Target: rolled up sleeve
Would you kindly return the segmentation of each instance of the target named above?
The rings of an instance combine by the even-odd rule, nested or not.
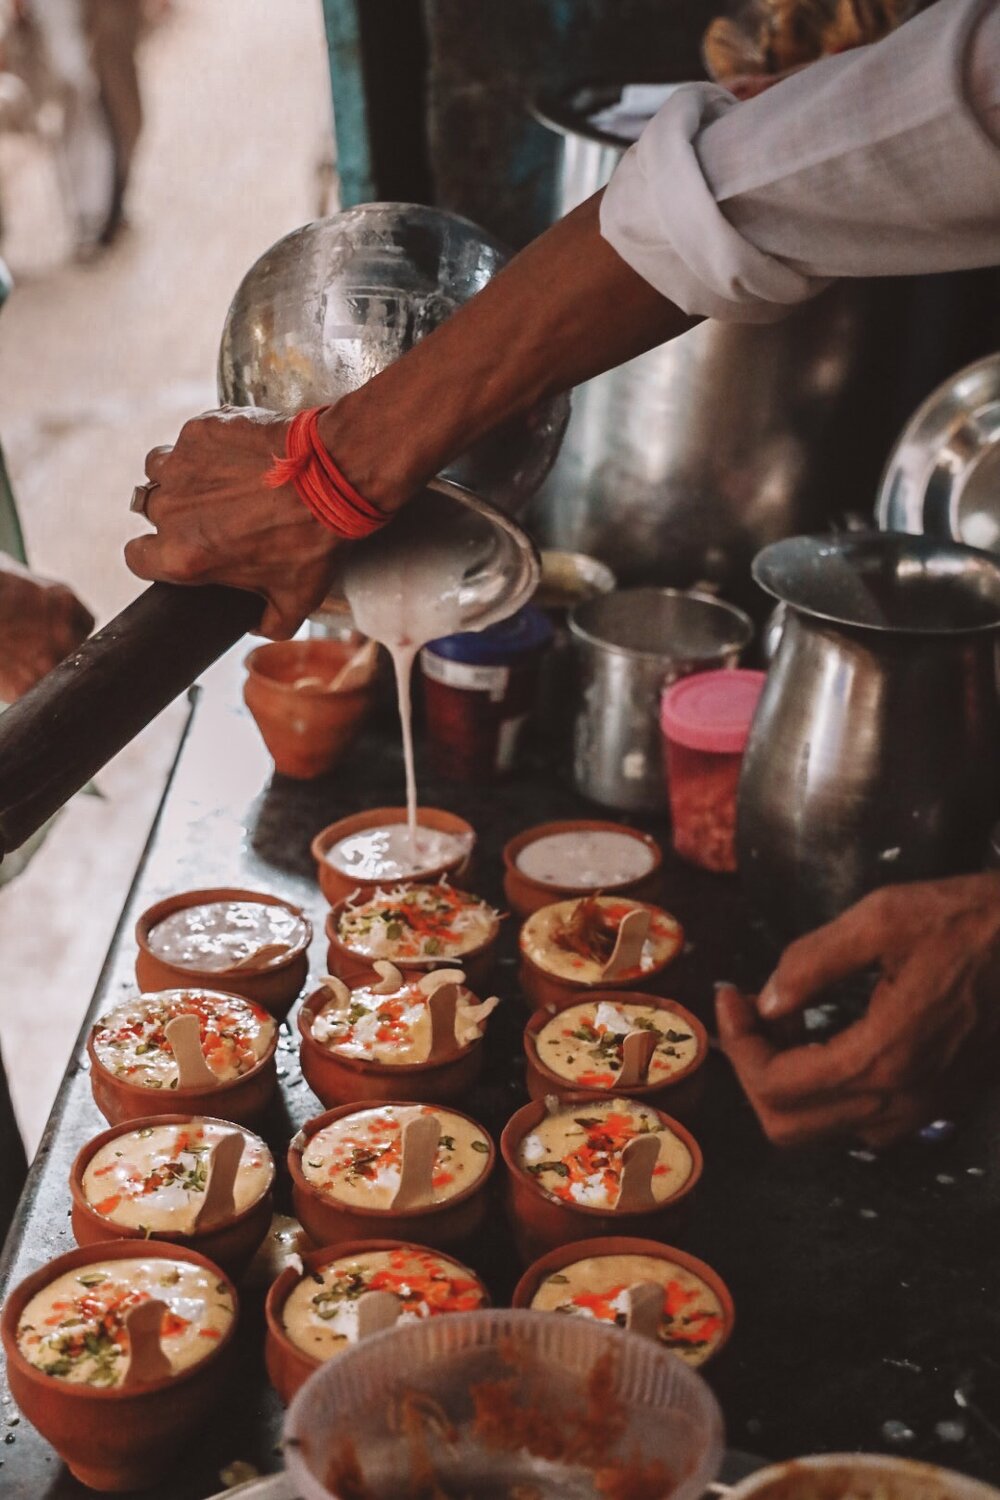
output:
[[[601,212],[602,235],[635,271],[686,312],[731,321],[775,321],[837,277],[917,274],[1000,263],[1000,11],[995,0],[938,0],[937,4],[877,45],[818,62],[742,104],[715,85],[689,85],[673,94],[621,162],[604,195]]]

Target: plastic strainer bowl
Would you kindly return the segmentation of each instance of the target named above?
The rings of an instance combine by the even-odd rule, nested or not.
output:
[[[648,1340],[593,1321],[528,1311],[492,1310],[424,1320],[378,1334],[321,1367],[298,1392],[284,1423],[286,1464],[304,1500],[343,1500],[359,1493],[374,1500],[410,1500],[427,1493],[428,1469],[451,1500],[509,1500],[513,1493],[564,1500],[613,1500],[641,1493],[643,1500],[696,1500],[717,1472],[723,1449],[722,1413],[706,1383],[674,1355]]]

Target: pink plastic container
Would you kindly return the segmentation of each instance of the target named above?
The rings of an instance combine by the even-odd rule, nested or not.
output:
[[[678,855],[711,872],[736,872],[735,833],[737,792],[741,761],[766,673],[736,669],[703,673],[681,679],[664,691],[661,703],[661,726],[665,741],[668,790],[673,829],[673,843]]]

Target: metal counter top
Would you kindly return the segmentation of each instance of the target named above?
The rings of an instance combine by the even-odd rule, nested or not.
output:
[[[1000,1474],[1000,1094],[983,1098],[959,1128],[934,1144],[916,1140],[881,1158],[843,1146],[784,1154],[766,1144],[723,1059],[713,1054],[700,1110],[688,1122],[705,1150],[705,1175],[678,1243],[714,1265],[733,1290],[738,1319],[731,1344],[707,1374],[724,1407],[730,1445],[774,1458],[823,1449],[880,1449],[932,1460],[995,1482]],[[313,973],[324,972],[323,901],[312,877],[309,840],[320,826],[361,807],[399,803],[402,796],[401,756],[392,720],[375,724],[345,768],[313,784],[269,778],[269,763],[252,723],[238,702],[239,652],[209,673],[84,1026],[134,988],[134,921],[147,904],[174,890],[224,884],[271,890],[304,906],[316,919]],[[710,1022],[713,981],[724,978],[752,987],[766,975],[773,956],[749,917],[735,881],[698,873],[667,856],[664,902],[684,924],[688,946],[667,975],[666,991]],[[280,1406],[264,1373],[262,1293],[243,1297],[240,1375],[208,1430],[149,1500],[200,1500],[220,1489],[220,1471],[240,1459],[267,1473],[279,1467]],[[72,1248],[67,1177],[75,1152],[105,1124],[92,1101],[80,1037],[46,1131],[0,1269],[0,1294],[50,1257]],[[566,768],[538,757],[524,775],[494,788],[447,786],[421,775],[421,800],[467,816],[480,832],[477,889],[502,907],[500,849],[509,836],[532,823],[591,812],[572,791]],[[520,1030],[528,1013],[516,991],[515,921],[505,923],[496,988],[506,1002],[490,1024],[485,1079],[465,1106],[495,1132],[524,1099]],[[0,1498],[11,1500],[86,1495],[52,1451],[18,1414],[0,1377]],[[286,1027],[279,1059],[282,1097],[263,1129],[281,1164],[290,1134],[320,1107],[302,1078]],[[519,1275],[498,1190],[490,1229],[465,1254],[502,1304]],[[278,1207],[288,1208],[288,1181],[282,1172]],[[665,840],[666,828],[651,821],[648,830]],[[81,890],[79,920],[86,921],[86,892]]]

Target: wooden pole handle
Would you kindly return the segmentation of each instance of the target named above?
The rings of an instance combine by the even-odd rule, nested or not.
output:
[[[167,705],[246,632],[259,622],[264,601],[249,592],[219,586],[185,587],[156,582],[0,716],[0,857],[22,844],[32,834]]]

